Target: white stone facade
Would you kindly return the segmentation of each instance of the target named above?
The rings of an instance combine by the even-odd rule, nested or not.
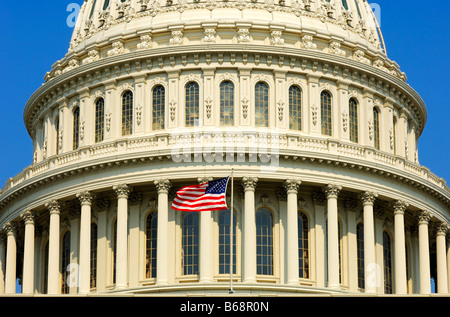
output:
[[[426,104],[408,84],[398,65],[388,59],[382,39],[367,1],[158,1],[111,1],[106,8],[103,1],[85,1],[67,55],[45,75],[45,84],[34,93],[25,107],[24,120],[34,145],[34,163],[9,181],[0,192],[0,224],[3,231],[0,241],[0,293],[14,294],[16,277],[22,278],[24,294],[105,294],[112,293],[165,294],[220,294],[229,289],[229,274],[223,273],[222,229],[219,211],[195,214],[193,264],[187,264],[183,213],[170,209],[176,188],[230,175],[234,171],[234,205],[237,219],[234,289],[242,294],[316,294],[333,293],[356,294],[430,294],[430,276],[437,278],[437,292],[447,295],[450,285],[450,257],[448,226],[450,219],[450,190],[444,181],[419,164],[417,143],[427,120]],[[270,212],[268,251],[260,251],[261,227],[256,218],[262,210]],[[66,264],[80,272],[73,281]],[[305,231],[298,227],[300,217],[306,217]],[[157,215],[154,226],[149,229],[149,215]],[[329,96],[330,112],[325,109],[325,92]],[[268,89],[260,96],[257,88],[261,83]],[[22,263],[23,272],[16,272],[16,262]],[[268,108],[260,112],[261,103]]]

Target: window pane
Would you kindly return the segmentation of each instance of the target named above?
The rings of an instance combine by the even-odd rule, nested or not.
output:
[[[268,127],[269,123],[268,119],[269,103],[269,90],[267,84],[261,82],[256,84],[255,89],[255,125],[258,127]]]
[[[392,269],[391,248],[391,241],[390,237],[388,233],[384,231],[383,234],[383,247],[384,263],[385,293],[388,294],[392,294],[393,287],[392,280]]]
[[[62,277],[62,294],[69,294],[69,285],[67,284],[67,280],[70,273],[69,264],[70,266],[70,232],[66,232],[63,238],[61,261],[62,269],[61,267]]]
[[[90,283],[90,287],[92,288],[96,287],[97,269],[97,226],[94,222],[91,225],[91,264],[90,269],[91,267],[90,278],[91,282]]]
[[[185,119],[186,127],[190,127],[199,126],[199,91],[199,87],[197,83],[188,83],[186,86],[186,101],[185,105],[186,109],[186,115]]]
[[[199,248],[199,220],[198,213],[194,213],[184,212],[182,220],[182,239],[183,261],[183,271],[184,275],[198,274],[199,270],[198,264]]]
[[[309,278],[309,258],[308,254],[309,250],[308,227],[308,217],[302,212],[298,212],[298,241],[299,263],[299,278]]]
[[[353,97],[349,102],[349,124],[350,140],[353,142],[357,143],[358,141],[358,105],[355,99]]]
[[[152,106],[153,104],[152,117],[152,130],[163,130],[165,127],[165,88],[162,86],[158,86],[153,89]]]
[[[301,91],[299,87],[295,86],[291,86],[289,90],[289,128],[295,130],[301,130],[302,128],[302,118]]]
[[[73,150],[74,150],[78,149],[79,145],[79,130],[80,112],[80,108],[78,108],[74,111],[73,116]]]
[[[229,209],[220,211],[219,216],[219,274],[230,274],[230,249],[231,251],[230,242],[230,219],[231,214]],[[236,272],[236,228],[237,218],[235,212],[233,215],[233,221],[234,225],[233,230],[233,274],[237,273]]]
[[[375,148],[379,150],[380,148],[380,117],[379,112],[377,108],[374,108],[373,111],[374,137],[374,144]]]
[[[270,211],[266,209],[260,209],[256,215],[256,223],[257,245],[257,274],[262,275],[273,275],[273,236],[272,215]]]
[[[152,212],[147,216],[146,229],[146,278],[156,278],[157,260],[156,262],[157,248],[157,212]]]
[[[95,142],[97,143],[103,141],[104,137],[104,98],[99,98],[96,103],[95,120]]]
[[[365,274],[364,253],[364,226],[361,222],[357,226],[357,257],[358,279],[358,286],[361,290],[365,288]]]
[[[234,126],[234,85],[228,81],[224,81],[220,86],[220,121],[222,126]]]
[[[331,113],[332,102],[330,93],[326,91],[325,91],[321,93],[321,126],[322,134],[325,135],[331,136],[332,134],[332,111]]]
[[[130,91],[128,91],[123,94],[122,99],[122,136],[124,136],[132,134],[133,126],[133,93]]]

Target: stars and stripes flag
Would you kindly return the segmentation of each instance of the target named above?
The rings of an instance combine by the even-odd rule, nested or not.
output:
[[[231,177],[227,177],[222,179],[210,181],[203,184],[184,187],[178,190],[177,195],[172,204],[172,209],[189,212],[215,211],[228,209],[226,201],[226,194],[228,182]]]

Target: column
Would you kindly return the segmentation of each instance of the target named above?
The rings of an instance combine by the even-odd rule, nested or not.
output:
[[[169,254],[168,250],[169,242],[168,225],[169,217],[168,213],[169,213],[168,197],[169,191],[172,186],[171,182],[167,179],[161,179],[154,182],[157,189],[158,195],[158,212],[157,219],[158,223],[157,238],[157,279],[156,283],[159,285],[164,285],[169,283]]]
[[[378,278],[377,273],[377,268],[375,256],[375,239],[374,216],[373,207],[375,199],[378,195],[375,193],[366,191],[361,193],[361,197],[363,205],[364,236],[364,253],[365,275],[365,293],[375,294],[377,285]]]
[[[5,233],[0,233],[0,294],[4,294],[5,292],[5,286],[4,281],[5,277],[6,259],[6,240],[7,238]]]
[[[244,191],[245,206],[244,215],[244,229],[243,236],[244,240],[243,247],[243,256],[242,279],[245,283],[256,283],[256,226],[255,203],[255,191],[258,180],[256,177],[242,177],[242,184]]]
[[[91,192],[87,191],[82,191],[75,196],[80,200],[81,208],[80,232],[79,261],[79,294],[88,294],[90,291],[91,251],[91,208],[94,196]]]
[[[430,265],[429,242],[429,238],[428,227],[431,216],[429,212],[425,211],[420,211],[418,215],[419,239],[420,276],[420,294],[431,294],[431,280]]]
[[[395,235],[394,240],[395,246],[394,250],[395,266],[395,286],[396,294],[407,294],[407,283],[406,260],[405,238],[404,217],[404,213],[408,204],[403,201],[396,201],[393,203],[394,215],[394,233]]]
[[[6,232],[7,237],[6,262],[5,290],[5,294],[16,294],[16,272],[17,250],[16,236],[17,232],[17,226],[15,222],[9,222],[5,224],[4,229]]]
[[[128,284],[128,280],[127,276],[128,270],[128,204],[128,198],[131,190],[129,185],[123,184],[119,184],[121,185],[114,186],[113,189],[116,193],[117,197],[117,240],[116,247],[117,245],[116,260],[116,282],[115,289],[122,289],[127,288]]]
[[[140,257],[139,252],[140,248],[139,246],[140,224],[139,225],[140,217],[140,209],[142,202],[142,193],[134,191],[129,195],[129,208],[130,212],[129,227],[129,241],[130,239],[129,248],[129,286],[130,288],[139,286],[139,277],[140,273],[139,269]]]
[[[106,285],[107,277],[106,279],[107,255],[108,242],[107,233],[107,214],[110,207],[110,200],[107,198],[96,199],[97,213],[97,274],[96,289],[98,293],[102,292],[106,290]]]
[[[284,186],[286,190],[287,194],[287,249],[286,248],[287,254],[287,284],[292,284],[294,285],[299,283],[299,271],[298,236],[298,191],[302,181],[293,179],[289,179],[285,181]]]
[[[213,240],[212,225],[213,227],[212,212],[210,211],[205,211],[200,213],[200,248],[199,271],[200,269],[199,278],[200,282],[207,283],[211,283],[213,280],[213,257],[210,255],[214,254],[213,252],[213,246],[212,242]],[[198,178],[199,185],[209,181],[213,179],[212,177],[210,178]]]
[[[23,273],[22,294],[34,294],[34,267],[35,245],[35,214],[32,210],[27,210],[21,214],[21,217],[24,222],[25,226],[24,251]]]
[[[327,213],[328,243],[328,287],[332,289],[339,289],[340,285],[339,276],[339,269],[340,265],[339,260],[339,244],[338,221],[338,212],[337,199],[342,187],[338,185],[330,184],[323,188],[327,199]]]
[[[436,227],[436,249],[437,271],[437,292],[441,294],[448,294],[448,281],[447,270],[446,247],[446,233],[448,229],[448,225],[443,222],[439,222]]]
[[[53,295],[60,294],[61,291],[60,286],[60,260],[59,256],[60,250],[60,213],[62,205],[60,201],[56,200],[52,200],[45,205],[49,211],[50,215],[49,242],[49,248],[48,271],[48,294]]]

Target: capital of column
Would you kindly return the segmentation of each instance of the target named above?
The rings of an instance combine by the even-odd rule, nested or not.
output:
[[[114,190],[117,196],[117,198],[127,198],[127,200],[129,196],[131,191],[131,187],[129,185],[125,184],[121,184],[113,186],[113,190]]]
[[[436,236],[441,236],[442,234],[444,237],[449,229],[449,225],[447,223],[443,222],[438,222],[437,224],[436,222],[435,228]]]
[[[35,222],[36,214],[34,211],[28,209],[26,210],[20,214],[21,219],[22,219],[25,225],[32,224],[36,223]]]
[[[296,179],[288,179],[284,182],[284,186],[287,193],[293,193],[297,194],[300,186],[301,185],[301,181]]]
[[[258,178],[254,177],[243,177],[242,180],[242,186],[245,192],[246,191],[253,191],[256,189],[257,181],[258,183]]]
[[[79,193],[75,196],[80,200],[81,205],[92,205],[92,203],[95,198],[95,194],[94,194],[91,192],[87,191],[83,191]]]
[[[15,222],[11,221],[5,224],[3,228],[6,233],[7,237],[9,235],[15,235],[17,232],[17,224]]]
[[[378,194],[373,192],[367,191],[363,191],[365,192],[361,192],[360,195],[361,200],[364,206],[369,205],[373,205],[375,201],[378,196]]]
[[[407,202],[399,200],[392,202],[392,206],[394,210],[394,214],[404,214],[404,213],[406,209],[409,205]]]
[[[424,224],[428,225],[431,218],[431,214],[428,211],[422,210],[418,212],[417,216],[418,220],[418,224]]]
[[[61,201],[57,200],[51,200],[45,204],[45,206],[50,212],[50,214],[59,214],[61,210],[62,206],[63,205]]]
[[[324,192],[327,199],[332,198],[337,198],[339,194],[342,189],[342,186],[334,184],[327,184],[323,189]]]
[[[172,188],[172,184],[170,180],[168,179],[158,179],[160,180],[155,180],[154,183],[157,189],[158,193],[169,193],[170,189]]]

